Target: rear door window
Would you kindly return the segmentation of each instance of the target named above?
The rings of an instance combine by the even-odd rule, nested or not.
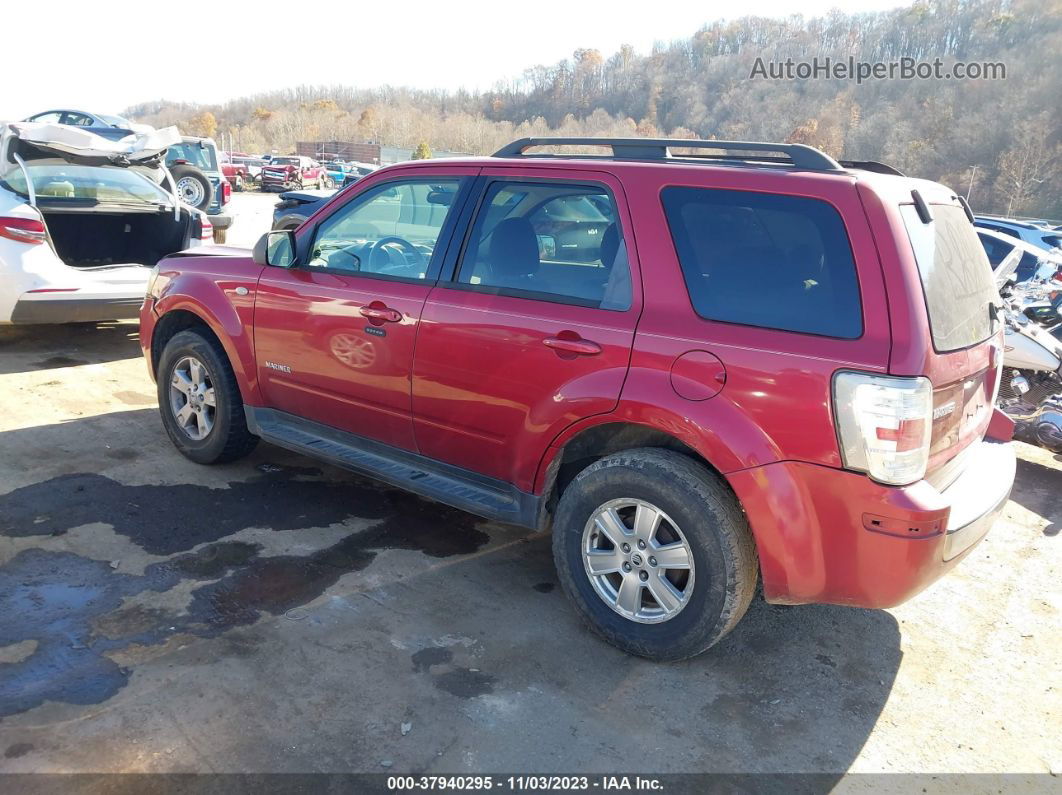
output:
[[[993,330],[989,305],[998,301],[998,294],[993,282],[991,268],[984,250],[963,209],[957,205],[932,205],[933,221],[927,224],[922,222],[914,205],[902,205],[900,209],[912,246],[923,286],[935,350],[941,353],[958,350],[983,342],[991,336]]]
[[[605,188],[559,182],[500,182],[491,183],[483,200],[462,259],[457,282],[473,290],[624,312],[631,307],[632,289],[628,258],[612,195]]]
[[[663,205],[693,308],[704,319],[853,340],[861,336],[863,327],[860,294],[851,247],[840,215],[832,205],[817,199],[761,193],[673,186],[662,191]]]

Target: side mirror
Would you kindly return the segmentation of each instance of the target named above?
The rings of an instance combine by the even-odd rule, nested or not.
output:
[[[281,231],[272,231],[263,235],[255,245],[252,252],[253,261],[257,264],[286,268],[292,267],[295,260],[295,239],[293,230],[285,230]]]

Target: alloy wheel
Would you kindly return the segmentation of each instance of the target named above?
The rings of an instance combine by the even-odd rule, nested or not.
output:
[[[664,511],[645,501],[632,498],[621,498],[604,503],[591,516],[584,529],[582,547],[585,570],[599,597],[613,610],[628,619],[640,623],[660,623],[674,618],[689,602],[695,583],[694,561],[690,545],[679,527]]]
[[[187,356],[179,360],[171,371],[169,395],[171,412],[182,432],[194,441],[200,441],[206,438],[213,428],[216,417],[216,395],[212,378],[204,364],[195,357]]]

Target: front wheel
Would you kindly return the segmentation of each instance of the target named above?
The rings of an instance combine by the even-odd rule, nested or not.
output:
[[[591,629],[625,652],[660,661],[680,660],[701,653],[729,632],[745,612],[756,590],[758,571],[753,540],[738,502],[718,477],[693,460],[668,450],[644,448],[618,453],[599,460],[579,474],[565,490],[557,507],[553,531],[553,552],[561,585]]]
[[[172,442],[183,455],[197,463],[208,464],[227,462],[243,457],[253,450],[258,440],[247,428],[242,399],[231,365],[217,342],[193,330],[177,333],[166,345],[160,358],[157,376],[158,401],[163,424]]]

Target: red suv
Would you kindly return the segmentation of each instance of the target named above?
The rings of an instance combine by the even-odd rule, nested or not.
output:
[[[160,261],[142,311],[141,342],[157,388],[165,429],[181,453],[202,464],[233,460],[264,439],[494,520],[553,531],[553,552],[563,588],[592,628],[627,652],[662,660],[690,657],[715,643],[741,619],[761,580],[765,599],[777,603],[825,602],[876,608],[900,604],[942,575],[983,537],[1009,496],[1015,469],[1008,421],[992,408],[1000,370],[1002,333],[989,267],[965,205],[951,190],[872,163],[844,163],[803,145],[656,140],[524,139],[488,158],[407,163],[377,171],[329,201],[296,231],[269,232],[249,256],[177,254]],[[532,147],[610,147],[612,156],[527,154]]]

